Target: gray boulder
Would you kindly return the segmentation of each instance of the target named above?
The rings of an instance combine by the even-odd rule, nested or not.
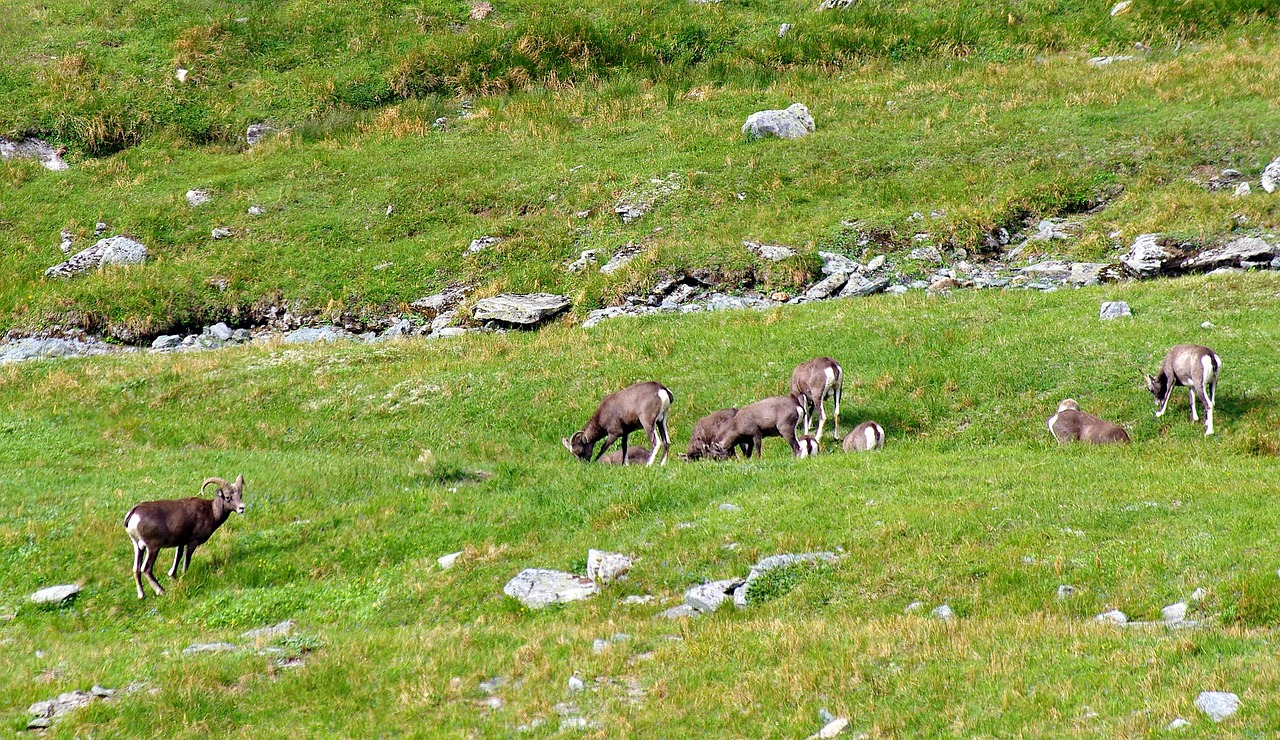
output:
[[[233,330],[228,327],[225,323],[221,322],[205,328],[204,334],[221,342],[226,342],[231,340],[234,334]]]
[[[67,163],[62,159],[60,150],[54,148],[42,140],[30,138],[15,141],[0,137],[0,159],[37,159],[45,169],[53,171],[62,171],[68,169]]]
[[[465,297],[469,289],[464,286],[453,286],[435,294],[414,301],[409,304],[411,308],[424,313],[429,317],[435,317],[446,313],[459,304]]]
[[[868,279],[858,275],[852,275],[838,296],[842,298],[867,296],[882,292],[889,287],[890,282],[887,277]]]
[[[1110,301],[1101,303],[1100,314],[1101,320],[1110,320],[1123,317],[1127,317],[1132,315],[1129,305],[1125,302],[1121,301]]]
[[[63,606],[69,604],[82,590],[81,585],[67,584],[44,588],[32,594],[29,598],[32,604],[42,605]]]
[[[1241,704],[1239,697],[1235,693],[1225,692],[1201,692],[1195,701],[1194,706],[1209,717],[1214,723],[1220,722],[1233,715],[1237,712]]]
[[[807,107],[800,103],[796,103],[783,110],[767,110],[754,113],[749,116],[741,129],[743,134],[750,138],[763,138],[771,136],[786,139],[796,139],[807,135],[815,130],[814,121]]]
[[[1159,274],[1164,270],[1165,264],[1174,257],[1174,253],[1164,245],[1160,234],[1150,233],[1138,236],[1128,252],[1121,259],[1122,264],[1132,272],[1141,277],[1152,277]]]
[[[51,277],[71,277],[95,269],[99,269],[108,265],[132,265],[144,263],[149,255],[147,247],[141,243],[126,236],[119,235],[100,240],[92,246],[76,254],[64,262],[47,269],[45,275]]]
[[[822,300],[830,297],[837,292],[847,283],[849,278],[847,274],[843,273],[835,273],[825,278],[808,289],[805,294],[805,298],[809,300]]]
[[[852,274],[860,272],[864,269],[858,262],[838,253],[819,251],[818,255],[824,261],[821,270],[824,275],[842,274]]]
[[[180,335],[160,335],[154,340],[151,346],[152,350],[166,350],[176,348],[182,344],[183,337]]]
[[[503,588],[503,593],[519,601],[529,609],[538,609],[554,603],[565,603],[582,600],[599,594],[599,588],[595,582],[590,579],[559,571],[547,569],[530,568],[522,571],[509,581]]]
[[[519,295],[507,294],[478,300],[472,309],[473,317],[479,321],[491,321],[500,324],[526,328],[531,328],[569,309],[572,301],[566,296],[543,293]]]
[[[594,549],[590,549],[588,555],[586,577],[598,583],[611,583],[624,577],[633,564],[633,559],[626,555]]]
[[[1277,158],[1270,162],[1264,170],[1261,177],[1261,185],[1265,192],[1269,193],[1273,193],[1280,189],[1280,157]]]
[[[1182,268],[1191,271],[1211,270],[1222,267],[1269,267],[1272,260],[1280,255],[1280,243],[1272,243],[1265,239],[1256,237],[1245,237],[1233,241],[1223,246],[1205,250],[1183,261]]]
[[[700,612],[706,613],[713,612],[727,600],[731,598],[730,594],[742,584],[742,580],[726,579],[698,585],[692,587],[687,590],[684,597],[687,605]]]
[[[1190,605],[1185,602],[1178,602],[1162,608],[1161,615],[1164,622],[1172,624],[1180,623],[1184,621]]]
[[[1113,610],[1100,614],[1095,617],[1095,621],[1105,624],[1124,625],[1129,621],[1128,616],[1123,612],[1119,610]]]
[[[742,243],[748,250],[769,261],[778,262],[792,257],[796,254],[795,250],[784,246],[764,244],[748,241]]]

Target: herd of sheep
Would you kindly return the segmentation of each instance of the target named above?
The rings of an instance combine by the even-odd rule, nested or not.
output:
[[[796,458],[817,454],[826,423],[825,401],[832,399],[833,438],[838,440],[843,373],[838,362],[823,356],[798,365],[791,376],[790,395],[770,397],[743,407],[722,409],[698,420],[685,459],[726,460],[741,451],[745,457],[760,456],[763,437],[783,437]],[[151,571],[162,548],[177,548],[169,577],[177,577],[180,563],[185,574],[194,550],[208,540],[233,512],[244,514],[244,479],[241,475],[232,483],[216,477],[206,479],[200,490],[216,484],[217,496],[211,500],[197,497],[139,503],[125,515],[124,526],[134,548],[133,573],[139,599],[144,599],[143,576],[159,596],[165,592]],[[605,397],[585,427],[561,442],[580,460],[624,464],[667,462],[670,437],[666,424],[673,401],[672,392],[658,382],[641,382]],[[1164,415],[1175,387],[1187,387],[1192,420],[1198,420],[1197,398],[1205,411],[1205,436],[1213,434],[1213,411],[1221,360],[1211,349],[1197,345],[1177,345],[1168,351],[1156,376],[1142,374],[1156,405],[1155,417]],[[1123,427],[1081,411],[1076,401],[1066,398],[1046,424],[1058,442],[1112,443],[1131,441]],[[874,421],[866,421],[844,436],[842,447],[847,452],[879,449],[884,443],[884,429]],[[629,446],[629,434],[643,429],[653,449]],[[817,417],[816,435],[809,434],[815,413]],[[619,440],[620,450],[608,451]]]

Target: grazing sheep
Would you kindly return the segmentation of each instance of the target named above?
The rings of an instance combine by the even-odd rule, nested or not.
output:
[[[738,412],[738,408],[727,408],[712,413],[699,419],[694,427],[691,440],[684,458],[687,461],[694,461],[711,456],[711,445],[730,424]],[[743,441],[738,446],[742,451],[744,457],[751,457],[751,442]]]
[[[1213,435],[1213,413],[1216,396],[1216,386],[1221,366],[1221,359],[1210,348],[1197,345],[1178,345],[1171,348],[1165,356],[1159,373],[1154,377],[1142,372],[1148,390],[1153,394],[1157,410],[1155,414],[1157,419],[1164,414],[1174,388],[1178,386],[1188,387],[1192,421],[1199,420],[1196,408],[1196,397],[1200,399],[1206,411],[1205,436]]]
[[[603,438],[605,443],[594,456],[599,459],[617,440],[621,439],[624,464],[628,461],[628,437],[631,432],[643,429],[654,447],[647,464],[652,465],[661,446],[663,466],[667,461],[669,442],[667,419],[673,396],[665,386],[656,382],[642,382],[605,397],[583,430],[562,441],[563,445],[583,462],[592,460],[596,442]]]
[[[819,438],[814,435],[805,435],[797,438],[797,443],[800,449],[798,457],[805,458],[815,456],[819,454],[820,450]]]
[[[874,421],[868,421],[860,424],[844,438],[842,447],[845,452],[880,450],[883,446],[885,434],[883,428]]]
[[[1072,399],[1065,399],[1060,404],[1055,414],[1047,420],[1048,428],[1059,443],[1080,442],[1095,444],[1120,443],[1127,443],[1131,441],[1126,431],[1118,425],[1081,411],[1077,402]]]
[[[153,573],[153,566],[162,548],[176,547],[174,563],[168,573],[171,578],[176,578],[180,560],[183,565],[183,574],[188,570],[193,551],[206,541],[227,519],[232,511],[243,514],[245,509],[242,499],[244,480],[242,474],[231,484],[220,478],[212,477],[205,480],[201,487],[201,493],[210,483],[218,485],[218,495],[211,500],[194,497],[184,499],[143,502],[130,509],[124,520],[124,526],[134,546],[134,562],[133,571],[139,600],[146,598],[141,579],[144,573],[157,596],[165,594]]]
[[[825,400],[829,397],[833,399],[833,439],[839,439],[839,417],[842,392],[843,374],[840,365],[829,357],[819,357],[806,362],[796,367],[791,378],[791,394],[802,401],[804,408],[804,417],[803,422],[805,435],[809,434],[813,412],[816,410],[819,416],[816,435],[821,438],[827,418],[824,405]]]
[[[796,432],[804,413],[801,402],[793,396],[767,398],[739,409],[732,421],[712,444],[711,457],[716,460],[725,460],[732,456],[734,446],[749,440],[756,458],[762,457],[761,445],[763,437],[780,436],[787,441],[795,457],[801,456],[801,448],[796,438]]]
[[[626,460],[627,464],[634,465],[646,463],[652,454],[649,448],[641,446],[629,446],[626,453]],[[618,465],[623,465],[623,451],[620,449],[616,449],[598,458],[597,462],[605,464]]]

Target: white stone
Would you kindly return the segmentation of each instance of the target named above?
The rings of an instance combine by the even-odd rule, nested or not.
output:
[[[1184,621],[1188,608],[1188,604],[1184,602],[1180,602],[1164,607],[1161,611],[1162,619],[1167,623],[1178,623]]]
[[[590,579],[555,570],[534,568],[529,568],[522,571],[509,581],[503,588],[504,594],[516,599],[530,609],[538,609],[553,603],[565,603],[582,600],[599,594],[599,589],[595,582]]]
[[[652,603],[654,600],[654,596],[647,594],[642,595],[629,595],[621,600],[622,605],[646,605]]]
[[[1220,722],[1236,713],[1241,705],[1240,699],[1235,693],[1225,692],[1207,692],[1200,692],[1193,705],[1216,723]]]
[[[907,605],[904,609],[904,614],[908,614],[919,611],[924,608],[925,604],[920,601],[913,601]]]
[[[571,305],[571,300],[566,296],[543,293],[534,294],[504,294],[494,297],[477,300],[472,309],[473,317],[480,321],[496,321],[501,323],[527,327],[536,325],[568,309]]]
[[[846,729],[849,724],[849,720],[843,717],[839,717],[830,721],[821,728],[819,732],[812,737],[821,740],[828,740],[839,735]]]
[[[206,203],[212,200],[212,196],[208,191],[201,189],[188,190],[185,197],[190,207],[197,207]]]
[[[740,580],[727,579],[694,586],[687,590],[684,597],[687,605],[701,612],[713,612],[729,598],[730,591],[741,584]]]
[[[1190,722],[1183,718],[1174,718],[1165,728],[1165,730],[1171,732],[1178,731],[1191,726]]]
[[[1133,0],[1121,0],[1121,2],[1116,3],[1110,11],[1110,15],[1114,17],[1121,15],[1129,11],[1132,5]]]
[[[28,138],[15,141],[0,137],[0,159],[22,158],[27,159],[37,159],[45,169],[52,171],[62,171],[68,169],[68,164],[62,159],[60,151],[41,140],[33,138]]]
[[[472,241],[467,250],[467,254],[473,254],[478,253],[492,246],[494,246],[502,242],[502,238],[491,236],[483,236]]]
[[[1118,318],[1132,316],[1131,310],[1128,304],[1122,301],[1108,301],[1102,303],[1099,316],[1103,320],[1112,320]]]
[[[232,644],[224,642],[216,642],[212,643],[199,643],[191,645],[183,650],[183,654],[194,654],[210,652],[227,652],[236,650],[236,646]]]
[[[1190,600],[1197,603],[1202,602],[1207,598],[1207,591],[1203,588],[1198,588],[1190,595]]]
[[[1131,270],[1141,276],[1148,277],[1158,274],[1170,255],[1159,242],[1161,235],[1155,233],[1141,234],[1136,238],[1128,253],[1121,258],[1121,262]]]
[[[792,24],[784,23],[779,26],[778,33],[778,37],[781,38],[785,36],[792,27]]]
[[[868,262],[866,266],[866,272],[873,272],[883,267],[886,263],[886,255],[877,255]]]
[[[1097,622],[1107,624],[1122,625],[1128,623],[1128,618],[1126,614],[1119,610],[1112,610],[1098,615],[1094,618]]]
[[[175,79],[180,83],[185,83],[189,72],[186,68],[178,68],[174,74]]]
[[[736,512],[741,510],[740,506],[730,503],[723,503],[718,506],[718,510],[725,512]]]
[[[1261,185],[1264,191],[1268,193],[1273,193],[1280,189],[1280,157],[1276,157],[1264,170],[1261,177]]]
[[[747,241],[743,243],[746,248],[759,256],[763,259],[776,262],[784,260],[794,256],[796,254],[795,250],[779,245],[770,245]]]
[[[931,616],[939,620],[948,621],[955,618],[955,614],[949,605],[944,604],[937,607],[931,611]]]
[[[229,228],[225,227],[215,227],[211,232],[211,237],[215,240],[219,240],[231,237],[233,235],[233,231]]]
[[[585,684],[582,679],[576,676],[571,676],[568,681],[568,690],[572,693],[582,692],[585,688]]]
[[[438,565],[442,570],[446,570],[452,568],[460,556],[464,553],[459,551],[440,556],[437,560]]]
[[[1251,188],[1249,182],[1242,182],[1233,190],[1233,196],[1237,198],[1247,196],[1251,193]]]
[[[1057,598],[1061,600],[1069,598],[1075,594],[1077,590],[1074,586],[1065,584],[1058,586],[1057,593]]]
[[[633,559],[626,555],[594,549],[589,549],[586,571],[587,577],[600,584],[607,584],[624,578],[633,563]]]
[[[38,590],[29,597],[31,602],[35,604],[42,604],[63,605],[68,603],[82,591],[82,587],[74,584],[68,584],[49,587]]]
[[[772,136],[785,139],[793,139],[803,137],[815,130],[814,121],[807,107],[800,103],[796,103],[783,110],[767,110],[754,113],[748,117],[742,127],[742,133],[750,138],[762,138]]]
[[[670,620],[674,620],[686,617],[697,617],[701,614],[697,609],[687,604],[681,604],[671,608],[659,614],[659,618],[665,618]]]
[[[264,208],[258,205],[253,205],[248,208],[247,213],[252,216],[258,216],[262,215],[266,212]]]

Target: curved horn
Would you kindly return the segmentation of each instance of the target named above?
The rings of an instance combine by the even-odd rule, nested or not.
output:
[[[224,490],[230,486],[224,479],[217,477],[210,477],[205,480],[202,485],[200,491],[202,495],[206,487],[211,483],[215,483],[219,485],[220,489]]]

